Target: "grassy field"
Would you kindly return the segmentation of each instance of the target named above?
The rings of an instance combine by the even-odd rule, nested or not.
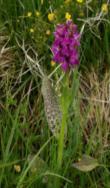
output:
[[[0,187],[3,188],[87,188],[110,188],[110,6],[109,1],[99,0],[47,0],[0,0]],[[53,56],[51,50],[54,39],[54,32],[57,25],[64,23],[69,19],[73,20],[73,23],[77,24],[78,30],[80,34],[80,45],[78,50],[80,63],[76,68],[71,69],[67,72],[63,71],[59,65],[52,60]],[[61,114],[60,123],[58,122]]]

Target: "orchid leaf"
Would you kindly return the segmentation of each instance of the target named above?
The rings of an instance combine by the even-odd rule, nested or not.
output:
[[[83,155],[81,160],[77,162],[72,164],[73,167],[81,171],[86,172],[90,171],[94,169],[98,166],[99,166],[99,164],[97,160],[97,159],[94,158],[87,155]]]

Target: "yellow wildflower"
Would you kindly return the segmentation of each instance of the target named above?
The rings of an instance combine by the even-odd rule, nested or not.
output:
[[[27,15],[27,17],[31,17],[32,16],[32,12],[28,12]]]
[[[46,32],[46,35],[50,35],[51,33],[50,29],[49,31],[48,29]]]
[[[55,14],[53,13],[49,13],[48,15],[48,19],[49,21],[53,21],[55,18]]]
[[[38,11],[36,11],[35,14],[38,18],[40,16],[40,12]]]
[[[71,0],[65,0],[65,4],[67,4],[71,2]]]
[[[104,13],[108,13],[108,6],[105,2],[103,5],[102,3],[101,11]]]
[[[80,4],[83,3],[84,0],[76,0],[78,4],[79,2]]]
[[[84,16],[84,12],[82,11],[80,11],[79,14],[80,17],[83,17]]]
[[[56,63],[52,60],[51,62],[50,62],[52,67],[55,66]]]
[[[66,20],[70,20],[71,19],[71,15],[67,12],[65,15]]]
[[[18,174],[21,170],[21,166],[19,165],[14,165],[14,169]]]
[[[34,29],[32,28],[30,28],[30,33],[34,33]]]

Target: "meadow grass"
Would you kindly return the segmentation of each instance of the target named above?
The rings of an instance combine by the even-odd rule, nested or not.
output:
[[[110,96],[110,21],[109,4],[104,12],[101,5],[110,1],[84,1],[80,4],[76,1],[61,1],[30,0],[24,1],[4,0],[0,0],[0,188],[11,188],[15,187],[20,188],[40,188],[44,187],[51,188],[74,188],[83,188],[87,187],[94,188],[110,188]],[[71,13],[73,21],[78,24],[79,31],[81,31],[80,62],[79,68],[71,72],[69,83],[71,91],[70,96],[65,87],[64,80],[64,72],[50,64],[52,57],[50,49],[53,39],[53,32],[57,23],[65,22],[65,12]],[[51,133],[44,109],[44,103],[41,90],[43,74],[47,74],[52,84],[56,96],[63,107],[63,118],[62,125],[62,129],[59,140]],[[97,169],[92,162],[86,166],[84,171],[73,167],[82,160],[83,155],[90,156],[98,161]],[[54,13],[55,18],[49,22],[48,13]],[[93,165],[93,170],[87,171],[89,165]],[[67,131],[66,140],[64,134],[64,130],[65,126]]]

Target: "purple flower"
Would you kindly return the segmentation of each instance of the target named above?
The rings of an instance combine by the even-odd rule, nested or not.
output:
[[[71,19],[64,24],[58,24],[56,27],[56,31],[55,29],[54,36],[55,38],[51,49],[53,54],[53,60],[57,63],[61,64],[62,69],[65,71],[66,71],[71,68],[73,68],[77,65],[79,64],[79,55],[78,48],[80,45],[80,35],[77,28],[77,24],[76,26],[72,21]]]

